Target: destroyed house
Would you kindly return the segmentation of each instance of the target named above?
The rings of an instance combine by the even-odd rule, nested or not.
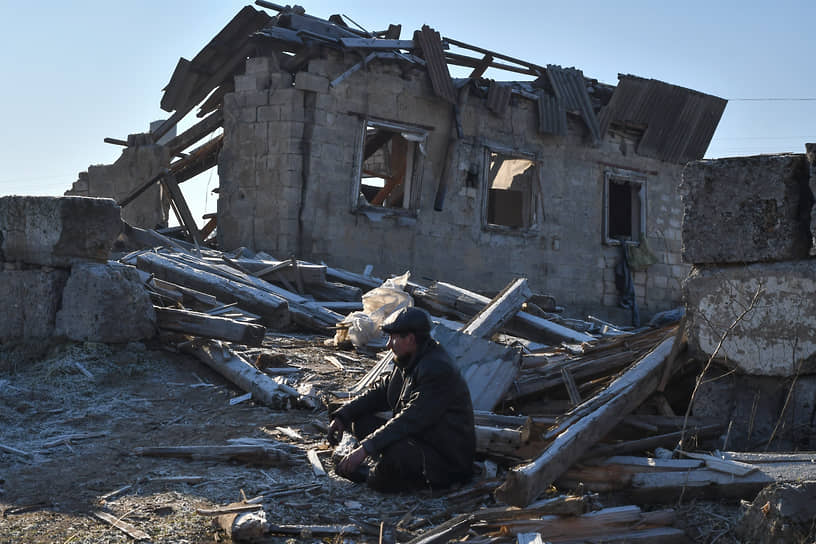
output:
[[[292,256],[360,271],[371,264],[379,276],[410,270],[414,278],[436,278],[496,293],[512,275],[526,275],[534,291],[553,295],[575,315],[589,313],[620,320],[622,295],[645,316],[678,305],[688,266],[681,262],[681,203],[678,188],[684,163],[703,157],[724,109],[726,100],[655,80],[620,74],[617,87],[586,78],[580,70],[552,65],[542,66],[442,36],[427,26],[402,38],[399,25],[372,34],[347,25],[338,14],[326,20],[307,15],[302,8],[255,2],[276,15],[247,6],[191,60],[180,59],[160,103],[173,116],[154,129],[148,143],[132,136],[119,162],[83,173],[71,193],[111,195],[124,205],[123,216],[149,227],[162,220],[160,191],[168,192],[177,215],[192,237],[201,241],[214,229],[221,249],[246,247],[284,258]],[[217,164],[219,179],[217,214],[199,231],[186,207],[177,184]],[[162,145],[153,145],[198,105],[201,122]],[[131,165],[149,149],[153,166],[139,169]],[[509,74],[516,82],[485,78],[489,74]],[[211,133],[219,134],[205,145],[189,149]],[[116,187],[102,187],[116,178]]]

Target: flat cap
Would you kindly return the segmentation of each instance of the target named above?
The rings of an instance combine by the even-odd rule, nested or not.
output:
[[[413,307],[407,307],[399,310],[393,313],[386,319],[381,328],[385,333],[401,333],[420,332],[428,333],[431,329],[431,319],[427,312],[421,309]]]

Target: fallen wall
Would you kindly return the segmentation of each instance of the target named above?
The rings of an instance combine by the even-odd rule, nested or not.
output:
[[[528,276],[533,291],[551,293],[576,316],[591,312],[627,324],[629,312],[620,308],[614,268],[621,260],[621,246],[605,244],[603,230],[604,186],[606,173],[626,173],[643,180],[645,187],[646,224],[641,226],[656,262],[634,274],[634,291],[644,316],[680,304],[680,281],[689,272],[680,255],[681,206],[678,191],[681,167],[636,155],[634,137],[612,130],[596,148],[586,143],[587,129],[579,117],[569,116],[565,138],[539,133],[537,102],[514,94],[502,116],[488,110],[487,99],[471,95],[461,114],[464,137],[451,155],[447,155],[453,121],[451,105],[435,96],[426,70],[378,60],[331,87],[330,83],[360,59],[332,52],[324,58],[311,60],[296,78],[279,70],[276,58],[249,58],[245,74],[235,78],[235,92],[224,96],[224,146],[219,161],[219,243],[223,249],[245,246],[281,257],[296,254],[313,261],[329,260],[344,268],[357,271],[372,263],[381,277],[410,270],[415,277],[439,279],[491,291],[501,290],[511,273]],[[354,189],[359,180],[363,135],[367,121],[375,120],[405,126],[427,136],[414,163],[421,171],[413,188],[415,199],[407,209],[361,207]],[[538,170],[528,202],[531,215],[526,229],[499,228],[486,222],[484,182],[490,149],[529,158]],[[439,182],[445,172],[450,172],[443,211],[433,210]]]

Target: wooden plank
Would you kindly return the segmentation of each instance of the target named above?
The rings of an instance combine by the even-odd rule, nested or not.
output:
[[[186,310],[156,307],[157,326],[164,329],[185,334],[229,341],[249,346],[261,346],[267,329],[260,325],[237,321],[228,318],[212,316],[207,314]]]
[[[583,417],[557,436],[541,455],[531,463],[514,469],[508,473],[507,481],[496,490],[496,497],[509,504],[523,506],[531,502],[613,427],[627,414],[642,403],[656,388],[663,362],[669,354],[674,343],[674,337],[666,339],[655,349],[636,363],[626,372],[611,384],[607,390],[612,392],[612,398]]]
[[[307,452],[307,457],[312,467],[315,476],[319,477],[323,477],[327,476],[327,474],[321,463],[317,454],[317,450],[313,449],[309,449]]]
[[[11,454],[18,455],[26,457],[29,457],[33,454],[4,444],[0,444],[0,450]]]
[[[150,535],[130,524],[106,512],[100,511],[94,511],[93,515],[99,519],[117,528],[135,540],[150,540]]]
[[[525,278],[517,278],[512,281],[478,313],[468,322],[462,330],[463,333],[484,338],[488,338],[521,309],[521,305],[533,295]]]
[[[239,503],[230,505],[213,508],[197,508],[195,513],[205,516],[217,516],[227,514],[246,512],[255,511],[263,509],[263,504],[251,504]]]
[[[161,179],[162,186],[168,191],[170,198],[174,205],[174,209],[178,211],[178,219],[187,231],[196,245],[203,246],[203,240],[193,217],[190,211],[185,198],[177,183],[173,174],[168,174]]]
[[[517,313],[516,317],[522,323],[532,327],[562,341],[583,343],[597,340],[593,336],[570,329],[547,320],[522,311]],[[437,281],[432,287],[441,298],[457,300],[461,306],[469,300],[483,306],[489,303],[490,299],[479,294],[451,284]]]
[[[703,461],[708,468],[720,472],[737,476],[744,476],[760,469],[757,466],[737,461],[719,458],[712,455],[681,451],[681,454],[689,458]]]
[[[133,455],[160,457],[181,458],[195,460],[238,461],[266,466],[286,466],[292,464],[291,456],[281,449],[263,445],[198,445],[196,446],[149,447],[140,447],[133,450]]]
[[[290,321],[287,302],[279,296],[257,288],[233,281],[212,273],[194,268],[190,265],[173,260],[162,254],[154,253],[144,253],[137,257],[136,266],[140,269],[151,273],[163,280],[182,285],[213,295],[219,300],[227,302],[236,302],[242,307],[261,316],[266,325],[273,328],[282,328],[288,325]]]
[[[560,371],[562,378],[572,405],[575,406],[581,404],[581,397],[574,379],[573,379],[572,375],[567,367],[562,367]]]

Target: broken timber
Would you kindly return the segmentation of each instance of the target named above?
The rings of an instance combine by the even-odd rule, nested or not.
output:
[[[271,327],[279,328],[289,324],[288,306],[286,300],[276,295],[263,290],[230,280],[209,272],[197,269],[188,264],[175,261],[162,254],[154,253],[143,253],[137,257],[137,267],[154,275],[165,281],[184,285],[214,295],[220,302],[236,302],[243,308],[261,316],[266,324]]]
[[[235,460],[263,466],[278,466],[291,464],[291,456],[281,449],[262,445],[203,445],[199,446],[151,447],[134,448],[133,455],[147,456],[185,458],[195,460],[202,460],[200,459],[223,461]]]
[[[272,407],[279,407],[286,398],[298,398],[298,392],[287,385],[279,383],[262,372],[230,350],[212,341],[199,344],[194,343],[183,345],[182,350],[193,354],[200,360],[222,375],[243,390],[251,393],[254,399]]]
[[[508,320],[520,309],[522,304],[532,296],[526,278],[518,278],[509,284],[486,306],[469,321],[462,329],[463,333],[479,337],[490,338]]]
[[[612,383],[599,397],[611,397],[602,404],[570,425],[559,434],[537,459],[530,463],[512,470],[504,484],[496,490],[496,498],[511,505],[522,506],[530,503],[615,425],[626,415],[642,403],[655,389],[661,376],[662,366],[670,353],[675,340],[673,336],[665,340]],[[580,409],[588,403],[594,404],[591,399],[575,408]]]
[[[265,327],[255,324],[239,322],[229,318],[219,317],[192,311],[169,308],[155,308],[158,327],[167,330],[195,336],[199,336],[233,342],[249,346],[261,346],[266,331]]]

